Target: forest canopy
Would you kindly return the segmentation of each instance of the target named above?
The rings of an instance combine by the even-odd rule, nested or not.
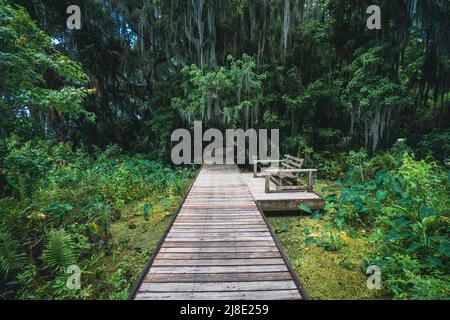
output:
[[[302,152],[302,143],[312,147],[339,145],[339,151],[362,147],[375,151],[389,147],[401,136],[415,146],[424,135],[446,127],[448,123],[449,62],[448,3],[440,1],[399,0],[395,1],[375,1],[382,9],[383,29],[367,30],[365,11],[371,1],[286,0],[272,1],[150,1],[79,1],[83,14],[82,30],[66,30],[65,22],[68,1],[18,1],[50,36],[55,49],[83,64],[84,71],[89,77],[96,94],[89,97],[84,106],[89,115],[71,126],[66,138],[77,143],[102,145],[117,143],[124,148],[148,151],[160,144],[159,134],[166,136],[175,128],[192,125],[194,118],[185,116],[194,106],[174,106],[172,100],[189,98],[187,82],[196,81],[197,74],[180,70],[196,65],[207,81],[217,71],[217,81],[202,89],[201,109],[205,111],[200,118],[210,125],[229,124],[230,109],[239,109],[239,121],[233,121],[235,126],[259,127],[278,126],[289,141],[285,148],[292,153]],[[47,87],[65,86],[64,95],[74,94],[73,86],[47,75]],[[158,118],[174,120],[163,128],[156,124]],[[49,124],[47,134],[60,130],[56,124]],[[80,112],[80,107],[73,106],[66,118]],[[95,114],[96,124],[90,122]],[[50,45],[47,39],[40,42]],[[225,73],[222,67],[230,67]]]

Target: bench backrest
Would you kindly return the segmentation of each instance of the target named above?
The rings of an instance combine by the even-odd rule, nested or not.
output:
[[[299,158],[288,155],[285,155],[283,159],[283,162],[281,162],[281,167],[285,169],[303,169],[304,159]]]

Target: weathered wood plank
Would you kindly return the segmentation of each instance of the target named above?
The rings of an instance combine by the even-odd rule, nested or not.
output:
[[[185,266],[187,267],[181,266],[171,267],[159,266],[151,267],[149,273],[213,273],[237,273],[260,272],[269,272],[284,271],[288,271],[288,270],[285,264],[280,265],[272,265],[242,266],[244,265],[238,266]]]
[[[249,228],[236,226],[234,227],[227,228],[205,227],[172,227],[172,231],[180,233],[185,232],[213,232],[218,233],[239,232],[263,232],[267,230],[267,228],[261,227],[257,227]]]
[[[200,260],[196,259],[174,260],[165,259],[161,258],[157,258],[152,265],[156,267],[161,266],[241,266],[274,265],[283,265],[284,263],[283,259],[279,258],[259,258],[237,259],[204,259]]]
[[[270,236],[264,237],[244,237],[229,235],[231,236],[215,237],[202,236],[190,237],[173,237],[169,236],[166,238],[168,241],[175,242],[198,241],[203,242],[216,242],[221,241],[225,242],[230,241],[250,241],[263,240],[270,241],[271,237]]]
[[[140,292],[212,292],[217,291],[221,292],[226,291],[255,291],[278,290],[294,290],[297,288],[293,282],[289,280],[287,281],[264,281],[242,282],[209,282],[199,283],[195,282],[187,283],[179,283],[175,282],[169,283],[144,283],[140,289]]]
[[[206,223],[192,222],[177,222],[172,226],[175,227],[182,226],[186,227],[193,226],[198,226],[203,227],[201,226],[210,227],[224,228],[235,227],[233,226],[239,227],[237,226],[246,227],[262,227],[266,226],[264,222],[252,223],[234,223],[230,222],[218,223],[212,223],[204,222]]]
[[[162,247],[173,247],[177,248],[186,247],[194,247],[198,248],[211,247],[244,247],[267,246],[275,246],[273,241],[232,241],[207,241],[209,242],[201,241],[185,241],[181,242],[181,241],[176,242],[174,241],[167,240],[163,243]]]
[[[301,296],[297,290],[279,290],[275,291],[248,291],[226,292],[184,292],[186,293],[179,292],[139,292],[136,297],[136,300],[149,300],[147,299],[156,300],[290,300],[301,299]]]
[[[160,252],[155,259],[168,260],[177,259],[181,260],[192,259],[190,260],[213,259],[236,259],[245,258],[249,259],[256,258],[277,258],[282,257],[278,251],[268,251],[263,252],[217,252],[213,253],[209,252],[193,253],[187,253],[183,252],[179,253],[164,253]]]
[[[245,232],[237,230],[228,230],[225,232],[209,232],[205,231],[191,232],[179,232],[176,230],[172,230],[168,235],[168,237],[199,237],[197,236],[206,237],[222,237],[225,235],[237,236],[248,237],[271,237],[271,235],[269,231],[251,232]]]
[[[254,253],[261,252],[275,252],[279,253],[278,248],[274,245],[270,246],[248,247],[242,246],[244,247],[162,247],[159,252],[162,253],[166,252],[175,253],[249,253],[256,252]]]
[[[222,274],[218,273],[200,274],[180,274],[170,273],[172,274],[156,273],[148,274],[145,278],[145,282],[217,282],[226,282],[233,281],[237,282],[250,281],[265,281],[288,280],[292,280],[292,275],[288,272],[262,272],[258,273],[228,273]]]

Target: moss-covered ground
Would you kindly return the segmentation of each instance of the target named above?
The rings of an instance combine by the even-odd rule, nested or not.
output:
[[[370,299],[375,298],[375,293],[367,288],[367,277],[364,272],[363,263],[363,257],[368,248],[367,241],[361,236],[354,232],[336,230],[327,219],[315,219],[298,215],[289,216],[268,216],[269,224],[276,234],[286,256],[308,295],[313,299]]]
[[[132,290],[133,286],[157,247],[161,239],[167,230],[183,198],[182,195],[173,193],[169,189],[167,194],[156,194],[141,201],[132,203],[124,207],[121,211],[116,221],[111,226],[111,248],[109,253],[101,256],[93,269],[96,273],[91,275],[97,279],[98,285],[94,286],[99,290],[94,294],[102,299],[127,299]],[[144,216],[144,208],[147,208],[148,213],[147,220]],[[185,190],[189,187],[190,181],[187,181]]]

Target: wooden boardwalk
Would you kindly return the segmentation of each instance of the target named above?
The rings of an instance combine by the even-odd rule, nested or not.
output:
[[[235,165],[204,165],[192,186],[175,220],[156,254],[146,269],[133,294],[135,300],[191,300],[213,300],[305,299],[306,297],[282,254],[238,169]]]

